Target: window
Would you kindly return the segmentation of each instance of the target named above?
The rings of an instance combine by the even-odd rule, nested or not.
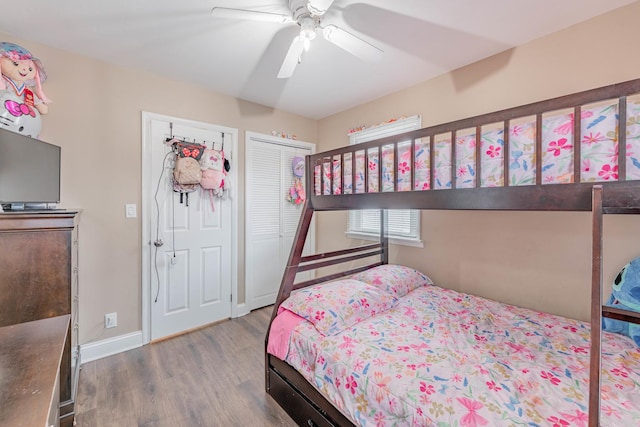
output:
[[[423,243],[420,237],[420,210],[388,210],[388,235],[391,243],[422,247]],[[371,240],[378,240],[380,233],[380,210],[353,210],[349,211],[347,237]],[[421,116],[415,116],[350,134],[350,144],[357,144],[418,129],[421,127]]]

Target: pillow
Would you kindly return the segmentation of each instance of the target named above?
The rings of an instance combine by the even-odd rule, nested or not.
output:
[[[392,295],[366,283],[350,279],[346,279],[302,289],[293,293],[290,297],[281,304],[281,308],[287,309],[311,322],[320,333],[326,336],[338,334],[361,321],[391,308],[397,303],[397,299]]]
[[[399,298],[405,295],[417,287],[434,284],[429,277],[414,269],[409,267],[399,265],[385,264],[365,271],[352,276],[352,279],[361,281],[372,285]]]

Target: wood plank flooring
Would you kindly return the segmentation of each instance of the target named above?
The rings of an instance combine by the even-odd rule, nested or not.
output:
[[[81,367],[76,405],[76,418],[78,427],[99,427],[116,426],[120,427],[265,426],[292,426],[296,425],[264,390],[264,338],[272,307],[267,307],[240,318],[230,320],[180,336],[85,364]]]

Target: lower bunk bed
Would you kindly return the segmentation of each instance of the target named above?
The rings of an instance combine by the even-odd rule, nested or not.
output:
[[[640,426],[640,350],[631,338],[602,331],[603,318],[640,324],[640,314],[623,308],[603,306],[602,252],[603,214],[640,214],[640,128],[640,79],[410,132],[400,135],[311,155],[306,158],[305,181],[308,194],[274,308],[265,343],[266,390],[300,425],[345,426],[624,426]],[[385,211],[389,209],[501,210],[540,211],[592,211],[591,317],[587,323],[524,309],[441,288],[420,272],[390,264]],[[353,209],[380,209],[380,243],[307,256],[301,255],[314,212]],[[332,273],[294,284],[297,273],[329,268]],[[337,272],[335,265],[350,266]]]
[[[338,411],[324,414],[322,409],[314,409],[315,413],[299,414],[296,422],[308,424],[309,418],[316,425],[403,426],[587,426],[588,416],[590,327],[586,323],[500,303],[436,286],[425,276],[410,268],[394,265],[383,265],[346,279],[307,288],[295,293],[283,303],[272,325],[268,350],[270,361],[277,373],[291,380],[290,372],[279,372],[291,366],[300,374],[290,386],[280,377],[270,386],[286,394],[288,387],[304,388],[307,381]],[[602,426],[640,426],[640,350],[629,337],[606,332],[602,341]],[[302,402],[288,402],[287,407],[311,404]]]

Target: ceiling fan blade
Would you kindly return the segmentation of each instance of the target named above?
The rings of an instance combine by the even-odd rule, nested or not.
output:
[[[372,62],[378,60],[384,52],[379,48],[360,38],[334,25],[327,25],[323,30],[323,35],[325,39],[355,56],[366,61]]]
[[[291,16],[283,14],[274,13],[251,10],[220,7],[214,7],[211,12],[212,15],[217,18],[248,20],[265,22],[286,23],[290,23],[294,22]]]
[[[335,0],[309,0],[307,7],[310,12],[314,15],[319,16],[324,15],[331,6]]]
[[[292,42],[278,74],[277,77],[281,79],[291,77],[296,67],[300,62],[302,54],[304,50],[304,41],[300,36],[296,36]]]

